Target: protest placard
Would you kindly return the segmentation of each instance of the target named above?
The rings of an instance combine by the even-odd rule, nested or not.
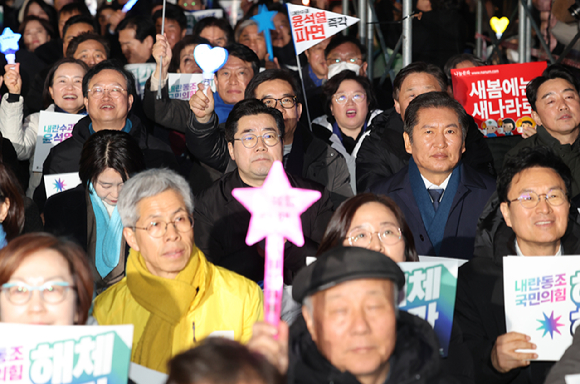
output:
[[[46,192],[46,197],[48,198],[55,194],[74,188],[79,185],[81,181],[78,173],[74,172],[75,173],[54,174],[48,175],[44,175],[44,179]]]
[[[186,17],[187,23],[187,30],[186,34],[191,35],[194,27],[197,22],[202,19],[208,17],[223,18],[223,9],[207,9],[209,10],[189,11],[183,11]]]
[[[189,100],[193,94],[197,91],[198,84],[203,82],[203,74],[190,74],[168,73],[168,80],[169,98],[172,99]],[[211,80],[211,88],[213,92],[216,92],[216,88],[213,80]]]
[[[525,334],[531,337],[531,342],[537,345],[537,349],[532,352],[538,353],[538,360],[557,361],[572,342],[572,336],[580,318],[580,256],[550,257],[519,257],[509,256],[503,258],[504,305],[505,309],[507,333],[513,331]]]
[[[145,87],[146,82],[153,73],[156,67],[156,63],[145,63],[141,64],[128,64],[123,67],[132,73],[135,78],[135,82],[136,92],[138,96],[142,99],[144,95]]]
[[[133,325],[107,326],[49,326],[0,323],[0,382],[26,384],[76,384],[86,383],[109,384],[127,384],[133,334]]]
[[[139,384],[165,384],[167,381],[168,375],[148,368],[138,364],[131,362],[129,370],[129,377],[134,383]]]
[[[319,9],[287,3],[291,27],[296,53],[298,55],[313,46],[354,24],[358,22],[359,18],[356,18]]]
[[[40,113],[38,130],[37,135],[37,141],[34,154],[33,171],[38,172],[42,172],[44,162],[49,153],[51,148],[72,136],[72,132],[74,125],[85,115],[41,111]]]
[[[526,85],[545,70],[547,66],[547,62],[532,62],[528,63],[497,65],[451,70],[454,98],[460,102],[468,114],[472,116],[481,132],[487,137],[497,137],[517,135],[522,133],[522,126],[536,127],[536,123],[531,116],[531,107],[526,96]]]
[[[459,260],[454,259],[447,259],[443,261],[431,262],[403,262],[398,264],[405,274],[406,285],[403,289],[404,294],[400,296],[399,308],[420,317],[429,322],[435,331],[439,341],[441,356],[447,356],[452,325],[456,292]]]

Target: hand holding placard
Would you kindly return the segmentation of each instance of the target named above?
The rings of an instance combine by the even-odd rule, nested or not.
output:
[[[225,65],[228,59],[228,54],[227,50],[221,47],[216,47],[212,48],[209,44],[200,44],[195,47],[194,52],[194,59],[203,72],[204,81],[203,83],[206,89],[210,88],[211,82],[216,72]]]
[[[22,34],[13,33],[11,29],[7,27],[0,36],[0,50],[5,56],[6,60],[8,64],[15,64],[15,54],[19,49],[18,42]]]
[[[245,244],[252,245],[266,237],[266,243],[264,289],[264,311],[265,321],[275,326],[279,324],[283,285],[284,242],[286,238],[299,247],[304,245],[304,240],[300,215],[321,197],[321,193],[317,191],[296,188],[292,188],[280,161],[275,161],[270,170],[262,186],[258,188],[237,188],[232,191],[232,195],[247,209],[252,213]]]

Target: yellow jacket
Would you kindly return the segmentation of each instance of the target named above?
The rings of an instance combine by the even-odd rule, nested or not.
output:
[[[196,257],[199,261],[198,273],[203,273],[203,276],[196,276],[196,281],[201,278],[203,282],[188,312],[175,327],[172,344],[172,356],[196,346],[200,341],[209,336],[218,336],[227,337],[246,344],[252,336],[252,327],[255,322],[263,319],[263,293],[256,283],[238,274],[214,265],[208,261],[200,250],[195,247],[191,257]],[[135,348],[139,341],[151,313],[137,303],[130,292],[126,277],[119,282],[109,288],[95,299],[93,315],[100,325],[134,324],[132,361],[139,363],[135,358]],[[132,250],[129,257],[143,257],[138,253]]]

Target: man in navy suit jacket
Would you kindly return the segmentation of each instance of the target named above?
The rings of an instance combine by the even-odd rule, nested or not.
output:
[[[389,196],[399,205],[414,236],[416,249],[420,255],[439,256],[467,259],[472,258],[477,221],[488,199],[495,190],[495,180],[462,163],[460,158],[465,150],[465,138],[470,119],[462,106],[445,92],[430,92],[416,97],[407,107],[404,123],[405,150],[412,155],[408,166],[381,183],[376,184],[370,191]]]

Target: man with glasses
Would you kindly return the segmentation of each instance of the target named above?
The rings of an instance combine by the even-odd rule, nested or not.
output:
[[[577,255],[580,251],[580,228],[575,218],[577,214],[575,207],[571,209],[570,198],[572,178],[570,170],[559,156],[545,147],[523,149],[514,156],[507,159],[498,178],[497,190],[503,221],[495,236],[493,253],[479,255],[459,269],[456,304],[454,318],[462,330],[464,345],[470,350],[473,360],[473,373],[476,383],[543,383],[553,362],[536,362],[537,354],[519,351],[535,349],[533,342],[527,335],[515,332],[506,333],[506,324],[504,308],[503,277],[502,258],[507,255],[515,255],[519,257]],[[450,352],[457,346],[452,342]]]
[[[145,161],[147,168],[162,167],[177,169],[176,160],[169,146],[148,134],[145,127],[137,116],[130,113],[135,95],[135,84],[132,74],[110,61],[103,61],[90,69],[84,77],[82,83],[84,102],[88,116],[83,118],[74,126],[71,137],[52,148],[43,165],[43,175],[78,172],[81,153],[84,144],[93,133],[103,130],[113,130],[127,132],[137,141],[144,154]],[[41,210],[46,200],[46,192],[43,180],[35,192],[34,199]]]
[[[474,241],[478,219],[488,199],[495,190],[495,180],[461,162],[461,157],[465,149],[465,138],[469,121],[469,117],[461,105],[445,92],[429,92],[416,97],[408,105],[405,115],[403,136],[406,150],[411,156],[408,166],[384,181],[371,188],[371,192],[387,195],[393,199],[401,209],[414,236],[416,249],[419,255],[440,256],[462,259],[471,259],[473,255]]]
[[[255,98],[263,102],[266,106],[277,109],[282,113],[284,120],[283,153],[283,164],[288,173],[315,181],[323,185],[330,192],[332,201],[335,207],[339,206],[341,202],[353,195],[350,185],[350,177],[345,159],[335,150],[321,140],[313,136],[309,129],[300,123],[300,118],[303,111],[300,88],[297,78],[291,71],[279,69],[274,69],[261,72],[252,79],[246,88],[245,99]],[[226,172],[235,168],[235,163],[228,154],[226,136],[214,120],[212,127],[204,130],[190,129],[186,132],[187,145],[190,151],[196,154],[201,161],[220,172]],[[198,118],[204,114],[211,114],[211,109],[201,110],[194,110]]]
[[[252,325],[263,317],[263,299],[261,290],[256,284],[236,274],[209,263],[203,252],[195,246],[192,214],[193,208],[193,198],[187,180],[171,170],[154,169],[140,173],[126,182],[120,195],[117,207],[123,224],[123,234],[131,249],[126,268],[127,276],[98,296],[94,303],[93,315],[100,325],[133,324],[134,329],[131,361],[157,371],[166,372],[168,360],[178,353],[195,346],[208,336],[226,337],[244,343],[248,342],[252,334]]]
[[[245,240],[251,215],[232,195],[233,188],[261,187],[274,161],[282,161],[285,132],[284,116],[277,109],[268,107],[261,101],[250,98],[237,103],[230,114],[225,127],[225,139],[230,157],[238,168],[225,175],[197,197],[194,216],[196,223],[196,243],[212,263],[231,270],[257,282],[264,281],[264,241],[252,246],[246,245]],[[322,197],[301,215],[301,219],[305,242],[304,247],[298,247],[288,241],[285,245],[284,258],[284,282],[290,285],[295,274],[304,266],[307,255],[314,255],[332,213],[332,205],[327,191],[322,185],[291,174],[287,174],[292,187],[317,190],[322,193]]]

